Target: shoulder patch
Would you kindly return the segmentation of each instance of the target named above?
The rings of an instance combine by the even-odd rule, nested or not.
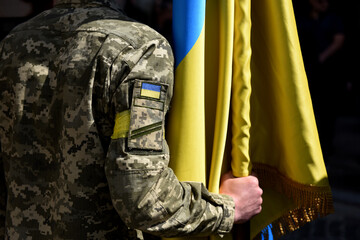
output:
[[[164,129],[164,109],[167,92],[167,85],[165,85],[153,82],[141,80],[135,80],[132,102],[130,117],[130,125],[128,139],[128,147],[132,148],[148,150],[155,150],[160,151],[163,149]]]

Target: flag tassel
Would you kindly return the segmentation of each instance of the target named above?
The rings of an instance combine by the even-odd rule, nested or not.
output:
[[[265,164],[254,163],[253,168],[258,176],[261,187],[269,187],[291,199],[295,205],[294,209],[285,213],[279,218],[272,223],[271,231],[275,239],[280,237],[288,233],[298,229],[304,225],[320,217],[323,217],[334,212],[331,190],[329,186],[318,186],[302,184],[294,181],[282,174],[275,168]],[[265,233],[260,233],[253,239],[261,239],[261,235]],[[264,229],[265,231],[270,229]]]

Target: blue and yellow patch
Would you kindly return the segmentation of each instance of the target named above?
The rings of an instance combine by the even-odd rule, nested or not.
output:
[[[151,98],[160,99],[161,87],[161,85],[152,84],[148,83],[142,83],[141,90],[141,97],[149,97]]]

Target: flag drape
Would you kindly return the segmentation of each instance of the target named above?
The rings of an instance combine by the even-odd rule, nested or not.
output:
[[[176,65],[174,95],[169,118],[167,133],[171,154],[171,166],[181,181],[200,181],[207,185],[211,192],[218,192],[221,174],[231,168],[236,177],[248,176],[252,171],[257,172],[264,195],[263,211],[252,219],[250,230],[252,239],[264,237],[271,231],[274,237],[278,237],[296,229],[318,217],[327,215],[333,211],[330,188],[320,146],[297,33],[295,19],[291,0],[173,0],[173,24]],[[225,239],[233,239],[230,234]]]
[[[298,38],[295,19],[291,0],[252,0],[252,18],[251,46],[252,50],[251,65],[251,81],[252,91],[250,105],[251,110],[250,117],[252,126],[250,132],[250,157],[254,171],[258,173],[260,181],[264,190],[264,200],[263,211],[251,221],[251,235],[254,236],[270,223],[275,237],[298,228],[307,222],[332,212],[332,199],[325,166],[322,155],[309,91]]]
[[[204,59],[205,51],[205,39],[204,35],[205,17],[205,0],[187,1],[177,0],[173,2],[173,9],[177,9],[173,13],[173,26],[174,38],[177,43],[175,45],[175,63],[176,67],[175,76],[177,83],[174,88],[175,93],[172,102],[172,108],[176,110],[171,112],[169,123],[172,127],[168,129],[168,141],[172,148],[171,153],[171,160],[170,167],[180,173],[176,176],[182,181],[189,180],[206,183],[205,136],[205,76],[205,63]],[[183,162],[184,159],[192,160]]]

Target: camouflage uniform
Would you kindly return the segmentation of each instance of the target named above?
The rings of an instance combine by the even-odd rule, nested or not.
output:
[[[177,236],[195,234],[227,233],[233,227],[234,204],[231,197],[209,193],[201,183],[179,182],[168,165],[169,151],[164,136],[164,119],[172,96],[173,80],[173,56],[168,42],[160,35],[148,27],[128,19],[112,1],[59,0],[53,9],[44,12],[13,30],[0,44],[0,132],[1,140],[0,185],[0,238],[12,239],[135,239],[143,237],[141,231],[160,236]]]

